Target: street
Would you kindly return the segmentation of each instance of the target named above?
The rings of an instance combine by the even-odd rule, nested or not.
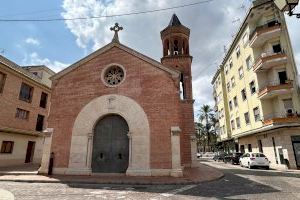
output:
[[[40,183],[3,182],[0,182],[0,200],[6,193],[7,199],[11,199],[8,194],[8,191],[14,195],[15,199],[26,200],[36,200],[40,199],[47,200],[61,200],[70,199],[74,200],[85,199],[147,199],[151,200],[166,199],[271,199],[287,199],[291,200],[296,199],[300,199],[300,172],[281,172],[273,170],[247,169],[236,165],[226,164],[222,162],[202,161],[202,163],[212,166],[222,171],[225,176],[219,180],[204,183],[196,185],[111,185],[81,184]]]

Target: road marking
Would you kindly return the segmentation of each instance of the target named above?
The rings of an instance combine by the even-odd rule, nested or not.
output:
[[[170,192],[159,194],[162,196],[166,197],[170,197],[175,195],[181,192],[183,192],[187,190],[189,190],[197,186],[198,185],[186,185],[188,186],[184,186],[184,187],[169,191]]]

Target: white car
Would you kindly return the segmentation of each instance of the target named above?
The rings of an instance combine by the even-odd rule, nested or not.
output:
[[[270,163],[266,156],[262,153],[246,153],[242,156],[241,156],[239,161],[241,166],[244,167],[244,166],[249,168],[250,169],[254,167],[263,167],[267,169],[269,169],[269,165]]]
[[[197,153],[197,158],[201,158],[202,156],[202,154],[201,153]]]

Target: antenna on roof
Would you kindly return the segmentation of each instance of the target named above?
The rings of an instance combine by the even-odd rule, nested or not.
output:
[[[0,48],[2,49],[0,49],[0,54],[4,54],[5,53],[5,49]]]
[[[226,45],[223,45],[224,54],[228,53],[227,52],[227,48]]]
[[[239,24],[241,20],[239,19],[241,18],[237,18],[233,20],[232,23],[234,24],[238,22]]]
[[[247,10],[245,5],[243,3],[240,8],[241,9],[246,12]]]

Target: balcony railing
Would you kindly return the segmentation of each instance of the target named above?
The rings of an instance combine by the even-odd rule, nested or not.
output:
[[[218,106],[216,105],[213,107],[215,112],[218,111]]]
[[[259,45],[257,44],[262,44],[267,40],[268,40],[277,35],[280,34],[280,29],[281,25],[278,21],[274,21],[267,24],[260,26],[256,27],[254,31],[249,35],[250,46],[252,46],[253,47]],[[256,39],[258,39],[259,36],[263,35],[265,36],[261,38],[261,41]],[[269,33],[271,34],[268,34]]]
[[[279,124],[292,123],[300,123],[300,114],[296,112],[283,112],[279,113],[274,113],[264,116],[262,121],[264,125]]]
[[[291,80],[286,80],[285,83],[281,83],[278,81],[270,82],[266,82],[266,83],[261,85],[258,95],[259,98],[270,97],[272,97],[281,94],[286,94],[290,92],[293,87],[293,81]]]
[[[255,63],[254,61],[253,69],[255,72],[259,70],[267,70],[275,66],[282,65],[280,64],[285,64],[287,61],[287,57],[283,49],[281,52],[275,53],[262,53],[260,57],[256,59]]]

